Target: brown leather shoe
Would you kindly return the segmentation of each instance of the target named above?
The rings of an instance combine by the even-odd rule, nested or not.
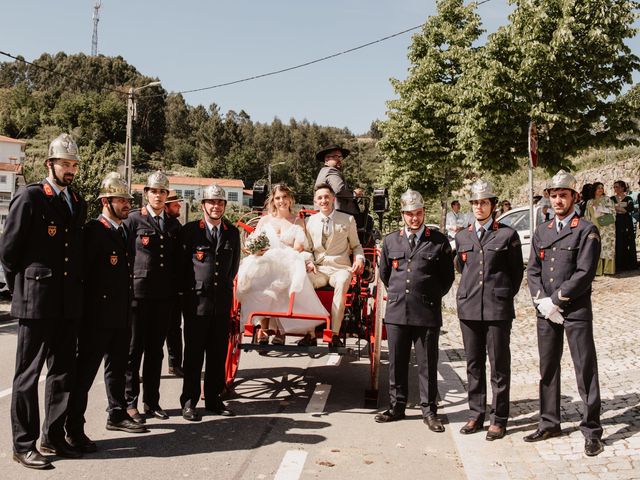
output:
[[[405,412],[395,412],[390,409],[376,415],[374,420],[378,423],[387,423],[396,421],[401,420],[405,418]]]
[[[28,468],[37,469],[48,469],[52,467],[51,463],[46,457],[42,456],[38,450],[35,448],[26,452],[13,452],[13,460]]]
[[[428,426],[431,431],[438,433],[444,432],[445,428],[438,416],[434,414],[424,417],[423,422]]]
[[[492,441],[496,440],[501,439],[505,436],[506,432],[506,427],[498,425],[491,425],[488,430],[487,432],[486,439],[488,441]]]
[[[482,430],[483,428],[482,422],[481,422],[474,420],[468,420],[466,424],[460,429],[460,433],[463,434],[470,434],[475,433]]]

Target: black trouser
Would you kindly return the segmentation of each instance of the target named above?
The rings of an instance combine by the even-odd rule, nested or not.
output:
[[[103,357],[105,362],[104,371],[104,379],[108,402],[109,419],[115,423],[127,418],[125,395],[125,375],[128,359],[130,340],[130,330],[126,328],[95,328],[81,330],[78,335],[78,350],[76,360],[76,381],[71,393],[66,424],[66,431],[71,437],[84,431],[85,415],[88,399],[88,393],[93,383]]]
[[[168,331],[167,332],[166,342],[168,354],[168,364],[171,369],[175,367],[182,368],[183,353],[182,322],[182,316],[178,302],[176,301],[172,311],[171,318]]]
[[[562,326],[545,319],[538,318],[537,323],[538,345],[540,360],[540,413],[539,430],[559,429],[561,420],[560,406],[561,384],[561,371],[560,367],[563,350],[564,333],[566,330],[567,340],[574,365],[578,390],[584,405],[583,417],[580,424],[580,428],[585,438],[590,439],[601,438],[603,430],[600,421],[601,400],[600,395],[596,352],[593,337],[592,321],[566,320]]]
[[[144,361],[142,373],[143,379],[143,403],[152,409],[159,408],[159,391],[163,356],[164,358],[163,348],[174,302],[174,300],[156,299],[145,299],[135,299],[132,308],[132,316],[131,337],[126,375],[126,386],[125,395],[128,408],[133,409],[138,408],[138,402],[140,394],[139,374],[142,357],[144,353]]]
[[[185,350],[183,367],[184,375],[183,388],[180,400],[181,406],[195,408],[201,394],[201,371],[206,356],[204,384],[205,408],[215,408],[225,385],[225,367],[228,348],[229,314],[208,316],[190,315],[185,315]]]
[[[470,413],[469,418],[482,424],[485,418],[487,393],[486,378],[486,358],[488,354],[491,371],[492,400],[491,404],[490,417],[491,424],[506,426],[509,414],[509,403],[511,368],[510,337],[512,321],[477,321],[461,320],[461,328],[467,364],[468,390],[468,398]]]
[[[414,345],[418,367],[420,400],[423,417],[436,414],[437,410],[437,378],[439,327],[427,327],[386,324],[389,352],[389,384],[390,406],[397,413],[404,412],[407,403],[409,386],[408,380],[411,346]]]
[[[66,319],[20,319],[18,325],[15,373],[13,383],[11,407],[11,416],[14,451],[20,453],[35,449],[40,432],[38,397],[38,387],[39,379],[45,360],[48,368],[45,386],[45,417],[42,429],[43,439],[50,442],[60,442],[65,438],[64,425],[70,392],[74,381],[76,342],[74,320]]]

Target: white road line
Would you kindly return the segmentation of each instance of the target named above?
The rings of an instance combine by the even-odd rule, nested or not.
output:
[[[328,354],[328,358],[326,364],[328,366],[336,366],[340,365],[341,360],[341,356],[335,353]]]
[[[0,325],[0,328],[4,328],[17,325],[18,323],[18,321],[16,319],[15,321],[7,322],[9,323],[4,323]]]
[[[12,388],[10,388],[0,391],[0,398],[2,398],[11,395],[12,391]],[[45,381],[46,377],[45,375],[41,375],[39,378],[39,382]]]
[[[331,389],[331,385],[325,384],[317,384],[306,408],[306,413],[319,413],[323,412]]]
[[[288,450],[285,455],[275,476],[275,480],[297,480],[300,476],[302,472],[308,453],[302,450]]]

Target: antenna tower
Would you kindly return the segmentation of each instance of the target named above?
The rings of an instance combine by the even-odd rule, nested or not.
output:
[[[91,50],[91,56],[97,56],[98,48],[98,32],[99,14],[99,10],[101,6],[101,1],[97,0],[94,6],[93,21],[92,47]]]

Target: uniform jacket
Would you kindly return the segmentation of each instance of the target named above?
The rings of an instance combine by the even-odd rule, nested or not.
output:
[[[309,217],[306,224],[306,233],[308,238],[306,251],[313,254],[313,260],[316,265],[320,265],[332,267],[340,269],[351,268],[352,264],[351,254],[356,255],[363,255],[363,250],[358,237],[356,222],[353,216],[341,212],[335,211],[332,217],[332,232],[326,242],[326,247],[322,245],[322,234],[323,228],[322,215],[316,214]]]
[[[0,246],[0,256],[9,288],[13,294],[11,313],[13,317],[23,319],[62,318],[79,319],[82,313],[82,291],[83,275],[82,262],[83,226],[86,219],[86,203],[77,192],[69,190],[73,208],[73,215],[69,211],[66,202],[58,197],[49,183],[44,181],[20,188],[11,202]]]
[[[208,228],[204,220],[194,221],[187,223],[180,232],[180,292],[183,296],[183,305],[186,311],[200,316],[217,314],[223,314],[231,309],[233,297],[233,283],[239,268],[240,254],[240,239],[238,229],[223,218],[220,228],[220,237],[215,248]]]
[[[315,185],[326,184],[330,185],[334,192],[336,197],[336,203],[335,208],[340,211],[348,213],[352,215],[357,215],[359,212],[354,195],[354,193],[347,184],[341,171],[334,167],[324,166],[318,174]]]
[[[153,212],[144,207],[130,212],[129,216],[124,222],[129,233],[129,249],[133,256],[133,285],[134,299],[152,298],[157,299],[174,299],[176,294],[177,250],[178,233],[181,227],[179,221],[165,214],[164,231],[160,230],[153,218]]]
[[[591,288],[600,256],[600,237],[596,228],[592,223],[574,216],[569,224],[558,234],[555,219],[537,226],[533,239],[530,258],[527,271],[529,288],[533,298],[551,297],[553,303],[563,309],[562,315],[565,319],[582,320],[592,320]]]
[[[474,224],[456,234],[456,267],[462,275],[457,293],[457,313],[461,320],[495,321],[515,319],[515,313],[513,300],[520,288],[524,272],[521,244],[518,234],[514,229],[494,221],[480,243]]]
[[[448,239],[439,232],[426,228],[412,252],[404,229],[388,234],[384,239],[380,264],[380,278],[387,288],[387,304],[384,322],[389,324],[434,327],[442,326],[441,299],[449,291],[454,279],[453,257]]]
[[[133,267],[127,245],[121,235],[106,218],[101,215],[96,219],[90,220],[85,227],[84,265],[85,273],[85,303],[83,316],[86,327],[115,328],[126,328],[129,324],[132,295],[132,279]]]

